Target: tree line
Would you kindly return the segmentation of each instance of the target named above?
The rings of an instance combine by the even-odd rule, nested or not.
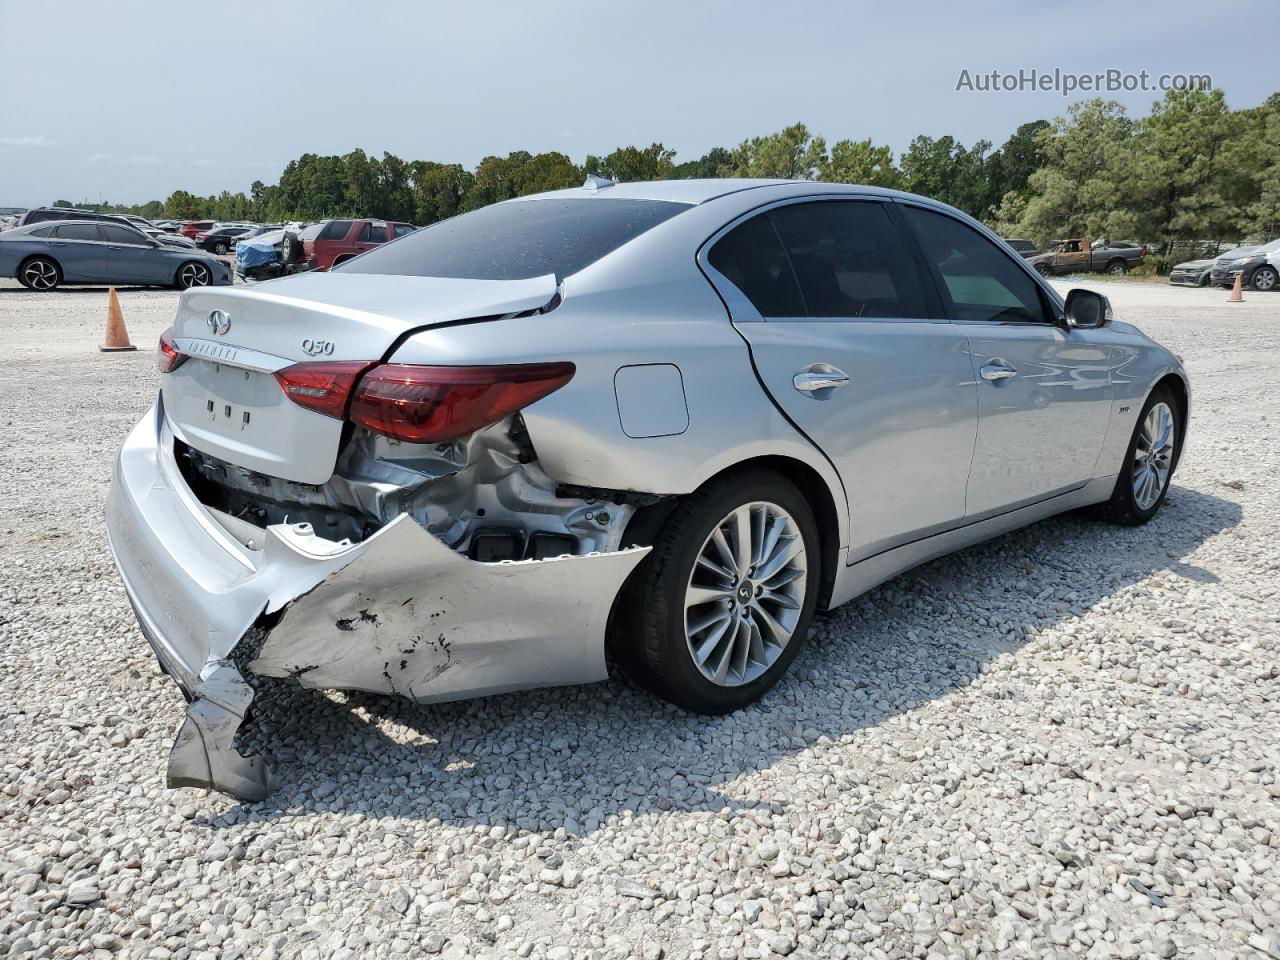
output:
[[[587,173],[624,181],[718,177],[774,177],[855,183],[898,188],[946,202],[986,222],[1005,236],[1027,237],[1040,243],[1067,236],[1138,239],[1152,249],[1160,266],[1186,241],[1266,240],[1280,233],[1280,92],[1253,108],[1231,110],[1221,91],[1171,91],[1144,116],[1132,118],[1118,102],[1093,99],[1072,104],[1064,116],[1021,124],[999,148],[984,139],[967,146],[951,136],[917,136],[897,158],[888,146],[846,138],[830,144],[801,123],[727,147],[716,147],[697,159],[677,164],[675,151],[657,142],[646,147],[624,146],[577,164],[563,153],[515,151],[504,156],[487,156],[472,170],[459,164],[404,159],[385,152],[380,159],[357,149],[339,157],[306,153],[288,164],[275,185],[255,181],[248,191],[201,197],[182,190],[140,206],[90,205],[152,217],[258,221],[313,220],[339,216],[368,216],[427,224],[512,197],[581,184]]]

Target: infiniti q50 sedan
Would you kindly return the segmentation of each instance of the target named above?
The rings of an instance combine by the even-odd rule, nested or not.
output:
[[[1115,523],[1144,524],[1162,507],[1188,426],[1189,383],[1177,357],[1113,316],[1101,294],[1075,289],[1064,299],[989,230],[952,208],[915,196],[867,187],[781,181],[717,180],[614,185],[594,178],[584,187],[511,200],[427,227],[334,268],[240,288],[187,290],[159,346],[160,396],[121,449],[107,508],[109,540],[143,633],[190,702],[169,762],[169,782],[260,798],[268,788],[262,759],[238,754],[231,741],[254,695],[245,674],[289,678],[306,687],[372,690],[429,702],[605,678],[607,654],[654,693],[694,712],[729,712],[765,695],[799,654],[812,617],[923,561],[1065,510],[1091,505]]]
[[[154,240],[133,226],[97,221],[55,220],[0,232],[0,276],[16,277],[26,288],[38,292],[49,292],[64,284],[91,284],[100,283],[174,286],[181,289],[232,282],[231,271],[226,262],[197,250]]]

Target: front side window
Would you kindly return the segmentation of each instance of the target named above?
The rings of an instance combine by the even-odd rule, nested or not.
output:
[[[949,316],[954,320],[1000,322],[1048,322],[1038,285],[1012,256],[969,226],[952,217],[910,205],[904,205],[903,213],[923,252],[927,262],[938,271]]]
[[[920,279],[891,220],[880,203],[863,201],[822,201],[777,207],[770,213],[790,257],[810,316],[828,318],[880,317],[889,318],[929,316],[920,287]]]
[[[690,207],[683,203],[600,197],[596,198],[553,198],[499,203],[422,228],[397,243],[381,246],[336,269],[343,272],[495,280],[527,279],[552,274],[560,278],[576,273],[657,225]]]
[[[768,213],[756,216],[735,227],[717,242],[708,255],[708,262],[735,285],[763,317],[770,318],[807,316],[807,309],[784,248]]]
[[[70,223],[57,226],[55,234],[57,239],[67,240],[100,241],[99,227],[95,224],[89,223]]]
[[[393,233],[396,238],[407,235],[414,232],[416,228],[412,225],[406,224],[397,224],[393,226]]]

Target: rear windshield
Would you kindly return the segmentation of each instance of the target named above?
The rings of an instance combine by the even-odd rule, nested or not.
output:
[[[493,280],[525,279],[553,274],[559,279],[575,273],[648,230],[688,208],[688,204],[659,201],[600,198],[577,198],[520,201],[497,204],[417,230],[408,236],[373,250],[337,269],[350,272]]]

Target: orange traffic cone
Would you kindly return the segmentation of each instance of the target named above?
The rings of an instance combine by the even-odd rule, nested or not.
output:
[[[1242,271],[1236,271],[1234,283],[1228,302],[1243,302],[1243,298],[1242,291],[1243,287],[1242,280]]]
[[[124,321],[115,289],[111,287],[109,291],[108,311],[104,343],[100,345],[99,350],[105,352],[116,352],[133,351],[137,349],[130,341]]]

